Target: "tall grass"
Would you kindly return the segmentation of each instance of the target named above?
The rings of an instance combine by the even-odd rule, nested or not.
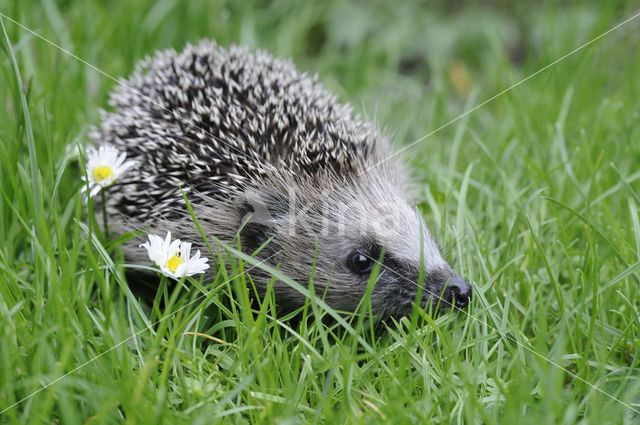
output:
[[[141,281],[126,273],[144,265],[126,264],[119,234],[106,238],[96,232],[80,194],[82,171],[71,145],[86,143],[88,126],[96,122],[114,82],[4,18],[0,93],[0,267],[0,423],[376,423],[600,424],[639,423],[640,270],[640,61],[637,52],[639,22],[633,21],[407,150],[419,206],[455,268],[474,285],[474,299],[467,311],[435,316],[417,313],[385,328],[367,319],[366,304],[357,316],[338,316],[312,295],[296,320],[276,313],[272,293],[258,303],[249,298],[251,267],[266,267],[234,249],[220,259],[215,281]],[[386,128],[398,146],[407,145],[636,13],[632,2],[590,2],[579,4],[490,2],[482,8],[464,0],[458,8],[439,1],[428,8],[419,4],[323,2],[121,1],[25,1],[0,3],[0,11],[114,77],[129,74],[138,59],[158,48],[179,47],[207,36],[222,44],[239,43],[293,58],[301,69],[317,72],[326,86]],[[288,282],[304,292],[310,282]]]

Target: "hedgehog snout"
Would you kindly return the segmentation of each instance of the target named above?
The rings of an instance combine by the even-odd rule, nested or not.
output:
[[[443,299],[458,308],[463,308],[467,306],[471,300],[472,296],[472,288],[468,281],[457,275],[451,278],[450,278],[445,287],[443,294]]]

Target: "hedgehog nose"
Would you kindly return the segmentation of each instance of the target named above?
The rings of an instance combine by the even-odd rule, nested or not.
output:
[[[471,299],[472,295],[472,288],[470,284],[459,276],[451,278],[446,287],[445,292],[446,299],[452,303],[458,308],[462,308],[466,307],[469,303]]]

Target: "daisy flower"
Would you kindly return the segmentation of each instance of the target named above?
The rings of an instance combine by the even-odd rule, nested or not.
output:
[[[109,144],[100,146],[98,149],[92,148],[87,149],[87,173],[88,183],[86,180],[83,190],[84,193],[89,186],[89,196],[94,197],[101,189],[109,186],[115,182],[118,178],[135,164],[135,161],[125,161],[126,157],[126,153],[120,152]]]
[[[149,257],[160,269],[164,273],[173,278],[178,279],[184,276],[189,276],[203,272],[210,267],[207,263],[208,259],[200,257],[200,250],[196,251],[195,255],[191,258],[191,246],[193,245],[189,242],[183,242],[178,239],[171,241],[171,232],[168,232],[165,239],[159,236],[152,234],[148,235],[149,240],[139,246],[148,250]]]

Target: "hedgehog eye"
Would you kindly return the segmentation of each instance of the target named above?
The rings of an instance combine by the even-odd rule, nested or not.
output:
[[[349,267],[353,272],[362,274],[367,273],[373,268],[373,260],[364,254],[360,252],[356,252],[350,255],[348,262]]]

